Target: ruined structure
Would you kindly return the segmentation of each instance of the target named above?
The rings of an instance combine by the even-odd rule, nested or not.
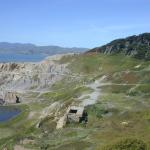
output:
[[[78,123],[85,122],[85,124],[88,120],[88,115],[86,111],[85,112],[84,107],[74,106],[72,106],[68,108],[67,113],[67,123]]]
[[[67,110],[65,114],[58,120],[57,124],[56,129],[60,129],[64,127],[66,124],[67,123],[83,123],[81,122],[87,123],[88,121],[88,115],[84,108],[85,107],[74,106],[70,106]]]

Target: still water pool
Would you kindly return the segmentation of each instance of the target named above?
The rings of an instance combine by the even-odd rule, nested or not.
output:
[[[20,114],[21,110],[17,108],[13,107],[5,106],[0,106],[0,123],[3,122],[5,122],[15,117]]]

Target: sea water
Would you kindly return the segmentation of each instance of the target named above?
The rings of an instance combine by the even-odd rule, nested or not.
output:
[[[28,54],[0,54],[0,60],[1,64],[3,62],[38,62],[43,60],[46,56],[47,55],[35,54],[30,55]]]

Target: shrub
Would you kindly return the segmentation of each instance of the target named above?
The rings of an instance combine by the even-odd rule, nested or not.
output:
[[[147,150],[146,145],[142,140],[135,139],[131,139],[130,138],[126,139],[119,141],[116,143],[115,144],[104,147],[102,150]]]
[[[107,110],[100,104],[97,104],[93,105],[87,106],[87,109],[86,107],[88,114],[90,114],[96,116],[98,118],[102,118],[102,115],[106,114],[107,112],[108,114],[108,110]]]

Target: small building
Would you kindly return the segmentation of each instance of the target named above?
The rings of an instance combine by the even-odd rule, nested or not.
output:
[[[84,107],[74,106],[72,106],[68,108],[67,113],[67,123],[74,123],[72,122],[77,123],[85,122],[85,124],[88,120],[88,115],[86,111],[85,112]]]

